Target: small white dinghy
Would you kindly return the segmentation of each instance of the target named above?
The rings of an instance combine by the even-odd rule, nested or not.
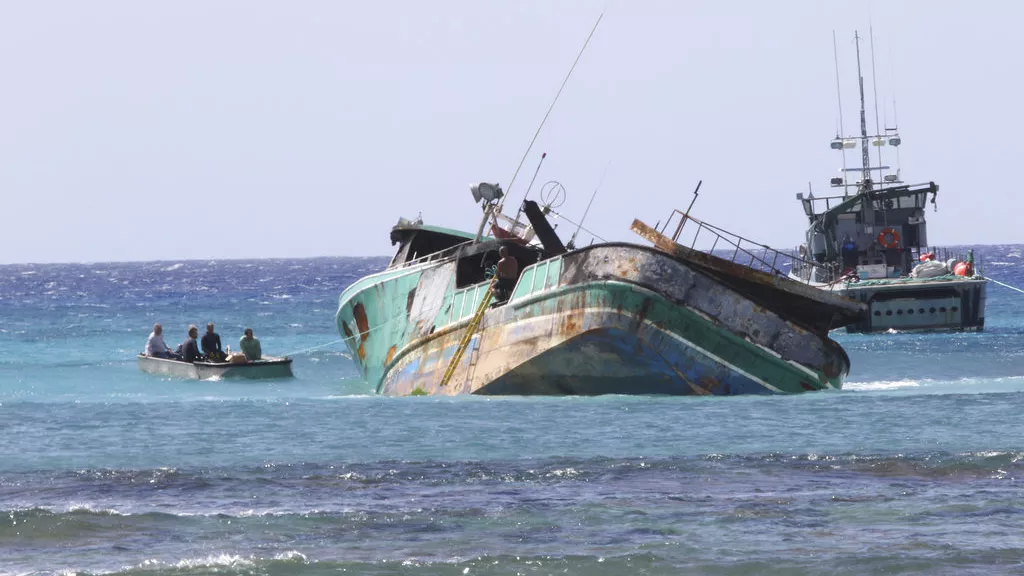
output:
[[[292,359],[288,357],[265,357],[259,360],[243,362],[215,362],[199,361],[191,363],[179,360],[146,356],[140,353],[137,357],[140,370],[149,373],[189,379],[269,379],[294,377],[291,369]]]

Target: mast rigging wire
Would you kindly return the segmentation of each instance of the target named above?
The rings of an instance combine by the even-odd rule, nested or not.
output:
[[[582,47],[578,53],[568,73],[565,77],[559,89],[536,131],[512,177],[506,190],[506,197],[511,191],[517,176],[542,129],[565,87],[570,77],[603,17],[603,11],[595,23]],[[503,207],[504,201],[499,206],[499,213]]]

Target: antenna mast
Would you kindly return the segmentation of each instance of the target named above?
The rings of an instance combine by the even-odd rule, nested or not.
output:
[[[840,76],[839,72],[836,34],[833,29],[833,40],[835,68],[837,91],[838,108],[839,116],[839,132],[835,138],[839,139],[845,135],[845,128],[843,118],[843,110],[841,96]],[[842,155],[843,169],[842,173],[843,175],[844,197],[848,191],[845,148],[841,146],[839,149]]]
[[[512,187],[520,170],[556,103],[581,57],[603,17],[603,11],[595,23],[563,81],[550,106],[537,129],[534,135],[513,175],[505,192],[505,199],[512,190]],[[498,206],[499,214],[503,208],[504,198]]]
[[[879,121],[879,117],[877,89],[877,77],[875,65],[875,57],[873,37],[873,26],[869,26],[869,35],[870,41],[873,84],[874,102],[876,125],[876,135],[882,138],[882,133]],[[884,182],[884,167],[882,161],[882,147],[878,145],[878,164],[880,172],[879,176],[880,181]]]
[[[890,78],[889,82],[892,87],[893,96],[892,98],[894,118],[894,131],[897,137],[899,137],[898,118],[895,91],[896,93],[893,66],[892,47],[890,42],[889,49],[889,70]],[[899,146],[896,146],[897,179],[899,179],[901,168]]]
[[[570,238],[568,245],[574,245],[578,233],[582,227],[582,224],[585,220],[589,212],[591,206],[596,196],[602,185],[610,165],[610,160],[604,170],[594,191],[585,211],[584,210],[583,216],[577,226],[578,226]]]
[[[867,182],[871,180],[870,169],[870,160],[868,144],[868,139],[866,127],[866,117],[864,87],[864,81],[861,70],[861,63],[859,49],[859,35],[855,30],[855,39],[857,59],[857,66],[859,86],[860,104],[860,117],[862,160],[862,178],[863,182]]]

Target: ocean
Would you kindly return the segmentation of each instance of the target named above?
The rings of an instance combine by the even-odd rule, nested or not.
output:
[[[0,575],[89,574],[147,575],[494,574],[1024,574],[1024,295],[990,283],[984,333],[834,335],[852,357],[852,372],[843,391],[772,397],[380,398],[359,376],[333,324],[338,296],[350,282],[387,264],[387,258],[324,258],[320,259],[21,265],[0,266]],[[142,374],[134,358],[157,320],[172,347],[184,338],[187,325],[214,322],[224,342],[235,349],[244,326],[253,327],[266,355],[293,354],[295,379],[263,382],[185,381]],[[1021,246],[977,247],[987,275],[1008,285],[1024,286]]]

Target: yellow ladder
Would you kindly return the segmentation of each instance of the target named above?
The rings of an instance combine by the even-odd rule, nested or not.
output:
[[[495,281],[492,280],[477,309],[474,315],[471,319],[442,377],[440,386],[446,386],[452,377],[456,368],[460,362],[474,335],[493,297],[494,291]]]

